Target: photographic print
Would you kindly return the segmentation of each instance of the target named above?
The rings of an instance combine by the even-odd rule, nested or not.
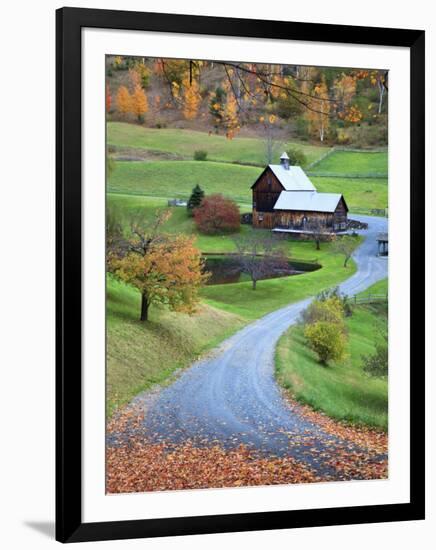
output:
[[[380,69],[259,64],[248,62],[132,57],[121,55],[106,55],[106,245],[107,249],[106,492],[120,493],[384,479],[388,476],[388,71]]]

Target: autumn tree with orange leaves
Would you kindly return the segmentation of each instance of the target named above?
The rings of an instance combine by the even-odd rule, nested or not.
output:
[[[107,85],[106,90],[106,112],[109,113],[111,108],[112,100],[109,85]]]
[[[125,115],[131,112],[132,106],[132,99],[128,89],[126,86],[120,86],[117,91],[116,100],[117,110],[121,113]]]
[[[137,84],[131,97],[131,110],[136,116],[139,122],[143,122],[143,116],[148,110],[148,104],[147,97],[144,91],[141,86]]]
[[[141,304],[140,321],[148,321],[149,306],[154,303],[165,304],[170,310],[189,313],[195,312],[199,299],[198,292],[209,276],[203,270],[203,262],[200,251],[194,246],[194,238],[184,235],[169,235],[162,233],[162,227],[171,215],[170,211],[156,212],[153,221],[146,221],[140,218],[132,220],[130,234],[127,239],[118,239],[113,249],[108,250],[108,262],[110,271],[119,279],[137,288],[141,294]]]

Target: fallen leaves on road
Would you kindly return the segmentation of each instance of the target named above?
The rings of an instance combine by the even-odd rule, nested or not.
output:
[[[319,481],[307,468],[290,458],[283,459],[275,458],[257,458],[245,447],[241,446],[232,450],[226,450],[218,446],[198,448],[188,443],[168,450],[163,444],[149,444],[141,442],[136,442],[118,447],[108,447],[107,452],[107,493],[120,493],[192,489],[304,483]]]
[[[336,430],[334,434],[343,437],[340,443],[330,443],[321,453],[310,439],[301,441],[297,438],[288,446],[291,454],[293,445],[308,445],[308,458],[321,461],[331,469],[331,473],[322,476],[316,475],[304,461],[290,457],[261,457],[246,446],[240,445],[230,450],[218,444],[200,446],[188,441],[182,444],[158,443],[148,441],[142,429],[143,414],[133,407],[127,407],[107,425],[108,442],[106,454],[106,489],[108,493],[124,493],[175,490],[308,483],[328,481],[374,479],[382,479],[387,477],[387,460],[378,455],[383,446],[383,440],[363,430],[356,434],[348,431],[348,426],[335,427],[337,423],[327,418],[316,418],[316,423],[321,423],[324,430]],[[366,451],[359,450],[345,442],[353,436],[353,442],[365,442]],[[309,414],[310,410],[303,413]]]

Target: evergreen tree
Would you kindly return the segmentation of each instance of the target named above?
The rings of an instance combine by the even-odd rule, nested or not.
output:
[[[193,216],[193,210],[198,207],[201,203],[205,195],[204,191],[201,188],[198,184],[193,188],[193,189],[190,197],[187,204],[188,215]]]

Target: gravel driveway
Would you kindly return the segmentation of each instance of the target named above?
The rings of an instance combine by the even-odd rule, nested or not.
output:
[[[212,355],[195,363],[171,385],[160,392],[147,404],[148,413],[144,421],[144,427],[152,440],[176,443],[191,440],[197,444],[210,444],[215,441],[230,448],[244,443],[265,456],[291,456],[304,462],[319,474],[334,474],[325,458],[331,450],[339,445],[352,451],[354,447],[322,431],[320,427],[296,413],[283,396],[274,378],[274,353],[278,339],[297,319],[311,299],[307,299],[275,311],[250,324],[222,343]],[[364,290],[377,281],[387,276],[387,258],[377,258],[376,234],[387,230],[387,220],[383,218],[355,216],[359,220],[368,222],[370,228],[361,234],[366,235],[366,239],[353,255],[358,268],[355,274],[340,285],[341,292],[351,295]]]

